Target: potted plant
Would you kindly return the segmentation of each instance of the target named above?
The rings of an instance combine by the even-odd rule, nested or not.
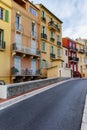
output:
[[[13,66],[11,69],[11,74],[18,74],[16,73],[20,71],[15,67]]]

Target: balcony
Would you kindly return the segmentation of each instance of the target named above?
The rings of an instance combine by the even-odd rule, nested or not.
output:
[[[23,25],[19,24],[16,24],[15,22],[15,28],[17,32],[23,33]]]
[[[33,39],[37,39],[37,33],[33,31],[32,30],[31,35]]]
[[[73,47],[72,45],[70,48],[69,46],[70,51],[77,52],[78,50],[78,49]]]
[[[26,8],[26,0],[12,0],[14,1],[18,4],[24,8]]]
[[[55,59],[56,58],[55,54],[51,53],[50,52],[50,57],[51,59]]]
[[[43,33],[41,33],[41,37],[42,39],[47,40],[47,35]]]
[[[13,67],[11,69],[11,75],[16,76],[22,76],[20,77],[27,76],[40,76],[41,72],[40,73],[40,69],[37,69],[33,74],[33,70],[30,68],[24,68],[19,71],[17,68]]]
[[[82,54],[86,53],[85,52],[85,50],[83,49],[79,49],[79,51],[78,52]]]
[[[48,24],[49,28],[59,32],[60,34],[60,28],[59,30],[58,25],[55,24],[54,21],[50,21]]]
[[[50,39],[51,42],[54,42],[55,40],[52,36]]]
[[[79,58],[75,57],[73,57],[69,56],[69,61],[72,62],[76,62],[76,64],[79,60]]]
[[[15,51],[15,54],[19,54],[23,56],[30,56],[28,55],[36,57],[40,57],[41,53],[40,50],[32,48],[29,48],[25,46],[22,46],[19,50],[19,47],[18,49],[16,43],[13,43],[12,48],[14,54]]]
[[[5,41],[1,41],[0,39],[0,50],[4,51],[6,47],[6,42]]]
[[[57,45],[60,46],[61,46],[61,42],[59,41],[57,41]]]
[[[41,17],[41,20],[46,23],[46,18],[45,17]]]

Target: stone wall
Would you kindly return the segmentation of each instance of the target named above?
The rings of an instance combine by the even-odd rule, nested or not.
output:
[[[1,95],[3,95],[5,95],[1,97],[1,96],[0,97],[1,98],[8,98],[19,95],[26,92],[41,88],[48,85],[58,82],[62,80],[70,79],[68,78],[60,78],[62,79],[58,78],[52,78],[48,79],[44,79],[32,81],[18,83],[7,85],[2,86],[0,90],[0,93],[4,92],[6,93],[2,94]],[[5,91],[4,90],[5,88]]]

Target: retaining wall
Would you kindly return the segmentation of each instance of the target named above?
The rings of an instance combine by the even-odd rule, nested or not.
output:
[[[32,81],[18,83],[7,85],[1,85],[0,88],[0,98],[4,98],[2,99],[8,98],[19,95],[26,92],[41,88],[42,87],[55,83],[60,81],[63,80],[70,79],[68,78],[60,78],[62,79],[58,78],[51,78],[49,79],[44,79]]]

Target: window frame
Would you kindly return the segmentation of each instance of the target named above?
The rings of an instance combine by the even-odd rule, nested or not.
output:
[[[46,52],[46,46],[45,42],[42,42],[41,45],[41,50],[45,52]]]

